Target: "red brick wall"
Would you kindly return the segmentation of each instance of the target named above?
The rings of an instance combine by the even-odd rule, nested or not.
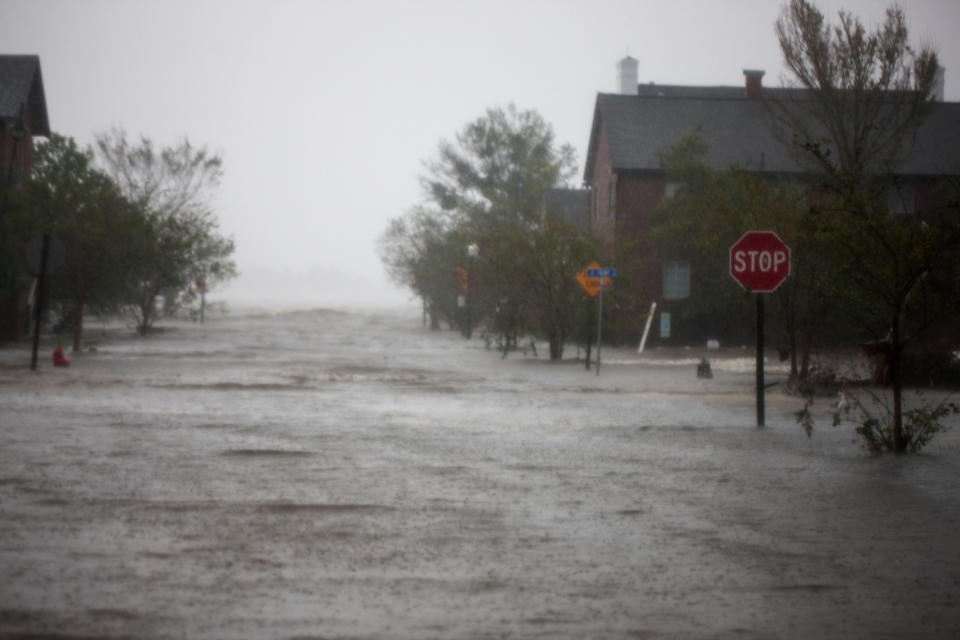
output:
[[[593,179],[590,185],[590,227],[594,234],[608,242],[612,242],[614,231],[611,203],[611,185],[615,184],[615,177],[613,173],[609,149],[605,132],[601,124],[598,138],[597,147],[594,154]]]
[[[657,205],[664,196],[664,183],[661,176],[649,174],[622,174],[618,176],[617,191],[617,233],[645,239],[649,230],[649,222],[648,211]]]
[[[29,175],[32,169],[33,151],[32,135],[28,132],[17,142],[16,155],[14,162],[14,184],[21,182],[23,177]],[[0,179],[4,188],[6,186],[9,173],[9,169],[13,151],[13,138],[9,135],[14,123],[11,119],[0,122]],[[24,120],[29,122],[29,114],[25,112]]]

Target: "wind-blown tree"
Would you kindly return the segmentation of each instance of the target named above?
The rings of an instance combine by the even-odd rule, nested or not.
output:
[[[391,279],[399,285],[407,286],[421,298],[430,317],[430,328],[438,329],[441,319],[455,326],[458,321],[457,303],[458,281],[457,267],[464,263],[463,255],[466,251],[465,237],[449,226],[449,218],[438,211],[419,206],[411,209],[405,216],[391,220],[379,241],[381,258]]]
[[[805,0],[791,0],[775,26],[780,46],[794,86],[804,91],[804,99],[771,103],[778,126],[803,165],[820,177],[819,196],[809,216],[812,231],[833,261],[830,279],[819,284],[843,303],[843,309],[856,317],[875,339],[886,335],[892,403],[889,439],[878,431],[865,437],[888,441],[891,449],[900,453],[916,445],[915,431],[904,431],[901,374],[904,348],[930,318],[931,306],[921,302],[935,300],[942,310],[953,305],[943,303],[957,299],[956,280],[942,275],[954,272],[960,240],[957,211],[923,210],[909,218],[891,213],[887,189],[897,185],[896,174],[918,128],[929,111],[938,68],[937,54],[930,48],[915,49],[909,44],[906,20],[900,8],[887,9],[884,22],[873,31],[868,31],[855,16],[841,11],[838,26],[830,26],[817,8]],[[935,286],[953,290],[934,291]]]
[[[651,236],[665,258],[679,258],[689,262],[697,293],[682,302],[676,312],[686,325],[714,328],[718,318],[749,317],[750,307],[743,291],[730,280],[728,247],[732,246],[747,229],[774,230],[792,249],[792,275],[771,296],[780,333],[778,346],[789,353],[792,383],[803,388],[811,369],[811,353],[827,326],[835,327],[834,301],[824,295],[819,283],[828,277],[822,273],[822,247],[818,246],[806,220],[809,208],[805,186],[786,179],[763,177],[739,167],[716,170],[706,165],[707,145],[697,133],[691,133],[658,155],[667,179],[679,187],[675,194],[663,200],[651,213]],[[734,332],[728,339],[740,337]],[[743,325],[749,331],[750,323]]]
[[[126,273],[139,259],[136,246],[144,231],[142,218],[107,175],[93,166],[92,150],[79,148],[74,140],[57,134],[52,134],[49,139],[37,146],[32,177],[26,193],[36,233],[52,232],[64,246],[64,264],[51,278],[52,292],[66,297],[74,303],[71,312],[74,351],[79,349],[82,336],[84,311],[90,306],[106,311],[121,302]]]
[[[186,139],[173,147],[155,148],[150,138],[141,137],[137,144],[131,144],[122,130],[114,129],[97,137],[96,146],[100,163],[117,184],[121,191],[141,212],[147,227],[138,244],[141,259],[129,272],[128,310],[134,319],[139,333],[147,333],[156,319],[158,299],[162,296],[166,310],[176,309],[198,275],[205,277],[208,283],[233,277],[237,270],[232,260],[233,242],[219,234],[217,220],[211,205],[212,196],[222,177],[222,159],[204,148],[194,148]]]
[[[559,329],[568,323],[557,315],[571,315],[571,308],[559,308],[554,301],[554,291],[575,291],[574,275],[579,268],[571,265],[569,273],[543,268],[544,247],[562,238],[543,218],[543,200],[546,189],[562,186],[570,180],[576,171],[574,151],[570,145],[556,145],[552,128],[536,111],[521,111],[510,104],[507,108],[489,109],[486,114],[470,123],[457,135],[454,143],[441,141],[436,159],[427,165],[428,171],[422,181],[429,199],[442,210],[452,215],[467,236],[480,249],[476,264],[483,276],[477,280],[475,297],[507,347],[523,331],[537,331],[551,342],[551,357],[560,358],[566,332]],[[541,274],[530,279],[527,274]],[[557,246],[559,256],[565,253]]]
[[[579,245],[590,241],[543,218],[543,197],[547,189],[564,185],[575,173],[574,150],[568,145],[557,146],[552,129],[536,111],[521,111],[512,106],[489,109],[485,115],[467,124],[452,141],[440,141],[437,156],[427,163],[421,181],[426,202],[402,219],[393,221],[381,241],[381,255],[396,279],[406,278],[433,308],[455,303],[460,289],[457,266],[468,273],[470,312],[474,318],[485,317],[488,329],[495,331],[506,348],[515,343],[519,334],[533,330],[551,341],[551,356],[559,359],[573,309],[561,302],[578,287],[573,277],[583,264],[573,265],[573,256],[586,255]],[[480,250],[476,257],[468,257],[467,246],[473,244]],[[455,322],[464,322],[463,314],[454,314]]]

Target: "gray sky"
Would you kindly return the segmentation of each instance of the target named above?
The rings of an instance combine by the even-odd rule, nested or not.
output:
[[[558,141],[574,144],[582,170],[596,92],[616,92],[616,62],[628,53],[640,61],[640,81],[673,84],[741,85],[743,68],[765,69],[767,86],[781,83],[782,64],[773,29],[782,3],[774,0],[447,0],[339,1],[271,0],[0,0],[0,53],[40,55],[52,130],[89,144],[96,134],[116,125],[166,145],[184,138],[223,154],[226,174],[216,203],[222,231],[235,239],[241,278],[212,297],[236,300],[295,301],[318,304],[403,301],[409,296],[387,284],[375,245],[389,218],[399,216],[420,200],[418,174],[439,143],[492,106],[514,104],[539,111],[554,127]],[[960,100],[960,2],[949,0],[903,0],[913,42],[936,46],[946,69],[946,98]],[[871,25],[880,21],[887,3],[874,0],[822,0],[816,4],[835,22],[837,9],[846,8]]]

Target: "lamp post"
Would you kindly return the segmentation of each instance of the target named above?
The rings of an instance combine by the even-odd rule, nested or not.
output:
[[[469,340],[472,335],[472,296],[470,290],[470,272],[474,265],[475,260],[479,252],[479,248],[476,243],[472,243],[467,246],[468,264],[466,290],[465,290],[467,313],[467,325],[466,336]]]

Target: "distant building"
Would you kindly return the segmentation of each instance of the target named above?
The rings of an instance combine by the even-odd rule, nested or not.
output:
[[[0,55],[0,216],[4,216],[5,190],[17,188],[32,171],[34,136],[46,137],[50,135],[49,123],[39,57],[34,55]],[[0,340],[17,339],[22,333],[26,296],[24,283],[6,283],[0,283]]]
[[[34,55],[0,55],[0,174],[3,178],[3,187],[19,182],[20,176],[29,175],[32,165],[34,136],[48,137],[50,131],[39,57]]]
[[[769,126],[768,109],[762,98],[773,95],[784,100],[802,99],[803,93],[792,89],[762,87],[763,70],[744,70],[745,86],[689,86],[638,84],[635,61],[630,57],[618,64],[619,94],[597,94],[584,173],[584,184],[589,190],[589,219],[591,231],[609,241],[626,237],[634,241],[641,260],[646,265],[637,298],[629,312],[641,313],[653,302],[669,314],[671,304],[696,294],[696,278],[687,263],[672,256],[659,256],[649,241],[649,211],[675,188],[666,182],[657,156],[688,134],[697,133],[710,148],[705,160],[715,170],[735,166],[764,175],[796,176],[801,181],[806,174]],[[913,139],[909,153],[899,171],[896,199],[891,191],[891,208],[911,212],[930,198],[929,187],[946,175],[960,176],[960,103],[944,103],[942,81],[937,92],[939,99]]]

